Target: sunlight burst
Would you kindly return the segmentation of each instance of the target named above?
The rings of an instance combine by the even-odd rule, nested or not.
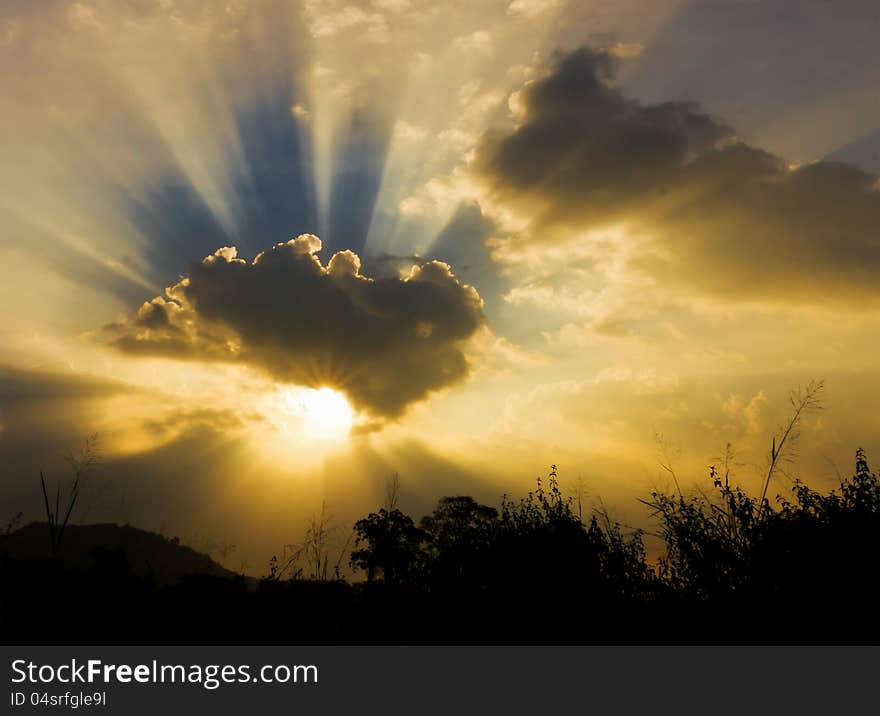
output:
[[[260,462],[278,468],[303,470],[317,468],[329,454],[346,449],[349,443],[349,436],[357,416],[344,395],[328,386],[316,389],[293,386],[284,386],[264,394],[262,399],[257,402],[255,413],[261,418],[252,424],[252,444],[255,449],[254,455]]]
[[[340,393],[328,387],[317,389],[297,389],[285,391],[284,403],[287,413],[300,418],[304,431],[319,437],[330,438],[338,438],[347,436],[353,424],[353,412],[346,398]]]

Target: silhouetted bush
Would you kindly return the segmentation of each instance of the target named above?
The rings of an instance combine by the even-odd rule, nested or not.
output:
[[[861,628],[877,635],[877,621],[856,605],[870,603],[876,595],[880,571],[880,484],[869,468],[863,449],[856,452],[856,469],[854,477],[841,481],[839,489],[823,495],[795,479],[790,500],[779,496],[777,508],[746,493],[710,471],[716,493],[688,498],[655,493],[649,503],[659,521],[667,552],[659,559],[659,575],[664,584],[681,599],[706,603],[715,607],[729,606],[738,608],[737,623],[752,621],[752,628],[767,628],[767,634],[797,635],[796,625],[802,625],[804,636],[831,638],[838,632],[855,633]]]

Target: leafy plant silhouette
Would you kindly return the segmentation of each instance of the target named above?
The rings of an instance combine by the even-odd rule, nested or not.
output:
[[[54,556],[58,553],[68,524],[79,497],[81,485],[86,475],[101,462],[98,450],[98,434],[93,434],[86,439],[79,452],[68,456],[67,460],[71,467],[73,475],[69,489],[62,498],[62,490],[60,482],[56,486],[54,508],[50,507],[46,481],[42,470],[40,470],[40,479],[49,535],[51,552]]]
[[[783,464],[790,462],[800,435],[801,423],[805,416],[822,408],[821,401],[824,383],[818,380],[789,395],[792,411],[790,418],[773,438],[760,496],[751,496],[740,487],[731,484],[730,475],[732,448],[728,443],[722,467],[709,466],[709,476],[714,492],[685,496],[676,479],[676,495],[653,491],[649,500],[639,500],[648,507],[660,526],[659,535],[666,545],[666,553],[658,561],[659,576],[664,583],[678,592],[701,600],[722,598],[755,586],[754,567],[757,552],[768,539],[768,535],[779,522],[780,514],[774,510],[767,497],[769,486],[776,475],[784,471]],[[789,517],[793,514],[790,507],[781,518]],[[671,468],[663,464],[664,469],[670,472]]]

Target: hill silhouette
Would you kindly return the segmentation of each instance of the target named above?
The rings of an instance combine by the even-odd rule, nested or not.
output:
[[[67,525],[65,538],[57,556],[68,570],[85,574],[95,574],[106,570],[108,561],[115,555],[117,560],[124,559],[132,575],[137,578],[151,581],[159,587],[171,587],[186,575],[201,575],[231,579],[236,575],[205,555],[172,539],[128,525],[95,524],[91,525]],[[32,522],[0,539],[0,558],[19,560],[46,560],[52,558],[46,523]]]

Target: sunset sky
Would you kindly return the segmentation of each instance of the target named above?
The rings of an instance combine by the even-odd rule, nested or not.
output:
[[[628,525],[649,526],[638,498],[670,482],[660,463],[672,463],[683,486],[709,488],[708,469],[732,443],[736,480],[757,484],[774,432],[789,413],[788,393],[812,380],[825,379],[824,411],[809,415],[787,471],[825,489],[849,471],[858,445],[880,458],[880,377],[875,348],[880,319],[880,19],[875,0],[370,0],[4,0],[0,13],[0,519],[24,511],[26,521],[41,519],[40,468],[53,480],[68,475],[63,457],[98,432],[102,461],[82,495],[79,520],[126,522],[202,545],[215,540],[238,545],[228,564],[258,575],[282,544],[295,542],[323,501],[342,529],[382,503],[390,475],[400,473],[402,507],[419,516],[443,494],[469,494],[495,504],[503,493],[520,494],[555,463],[564,489],[599,500]]]

